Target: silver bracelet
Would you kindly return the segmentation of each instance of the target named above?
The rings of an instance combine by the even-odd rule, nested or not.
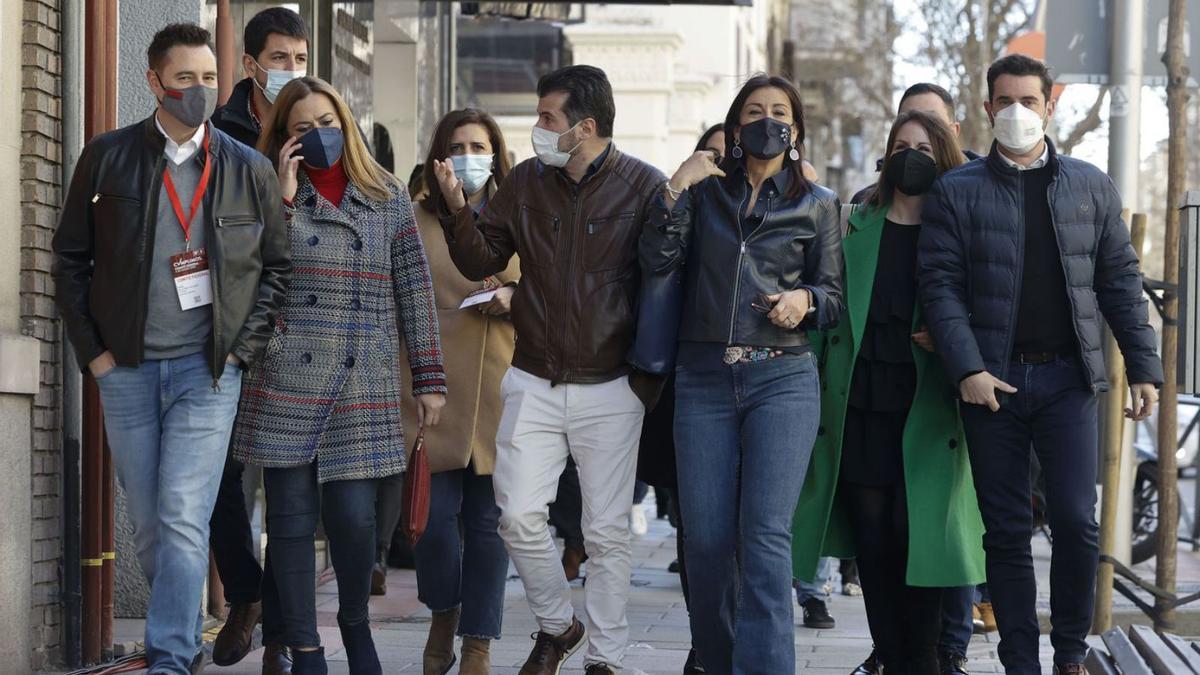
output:
[[[664,189],[673,200],[678,200],[681,196],[684,190],[676,190],[671,186],[669,178],[663,185]]]

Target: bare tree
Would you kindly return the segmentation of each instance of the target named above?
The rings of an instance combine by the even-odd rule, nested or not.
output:
[[[986,71],[988,67],[1003,51],[1009,40],[1029,27],[1035,9],[1033,0],[918,0],[915,7],[925,25],[920,54],[929,66],[945,76],[958,105],[963,147],[982,149],[989,146],[991,139],[990,124],[981,104],[987,99]]]

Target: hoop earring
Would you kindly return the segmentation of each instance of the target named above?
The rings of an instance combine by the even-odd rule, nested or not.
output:
[[[797,148],[793,146],[790,151],[788,156],[791,161],[795,162],[800,159],[800,154]]]
[[[733,158],[737,159],[741,159],[743,156],[743,152],[740,146],[740,139],[735,139],[735,142],[730,154]]]

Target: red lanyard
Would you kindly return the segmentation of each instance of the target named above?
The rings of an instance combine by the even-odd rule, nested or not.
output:
[[[203,143],[203,148],[205,155],[204,167],[195,190],[188,215],[185,219],[182,205],[172,179],[169,169],[164,169],[164,185],[172,206],[184,232],[185,240],[190,248],[190,226],[207,189],[212,163],[210,147],[211,130],[207,129]]]

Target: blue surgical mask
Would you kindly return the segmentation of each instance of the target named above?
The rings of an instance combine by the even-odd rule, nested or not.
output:
[[[314,127],[297,139],[300,145],[299,155],[303,157],[303,162],[312,167],[321,169],[332,167],[341,157],[343,151],[344,137],[341,129],[336,127]]]
[[[476,155],[464,154],[451,157],[456,176],[464,182],[464,192],[469,196],[473,196],[486,187],[492,175],[494,160],[493,155]]]
[[[265,97],[269,103],[273,104],[283,87],[291,81],[306,76],[306,70],[301,70],[293,71],[268,69],[263,67],[254,59],[255,66],[267,74],[267,83],[265,86],[258,84],[257,78],[253,78],[255,83],[262,91]]]

